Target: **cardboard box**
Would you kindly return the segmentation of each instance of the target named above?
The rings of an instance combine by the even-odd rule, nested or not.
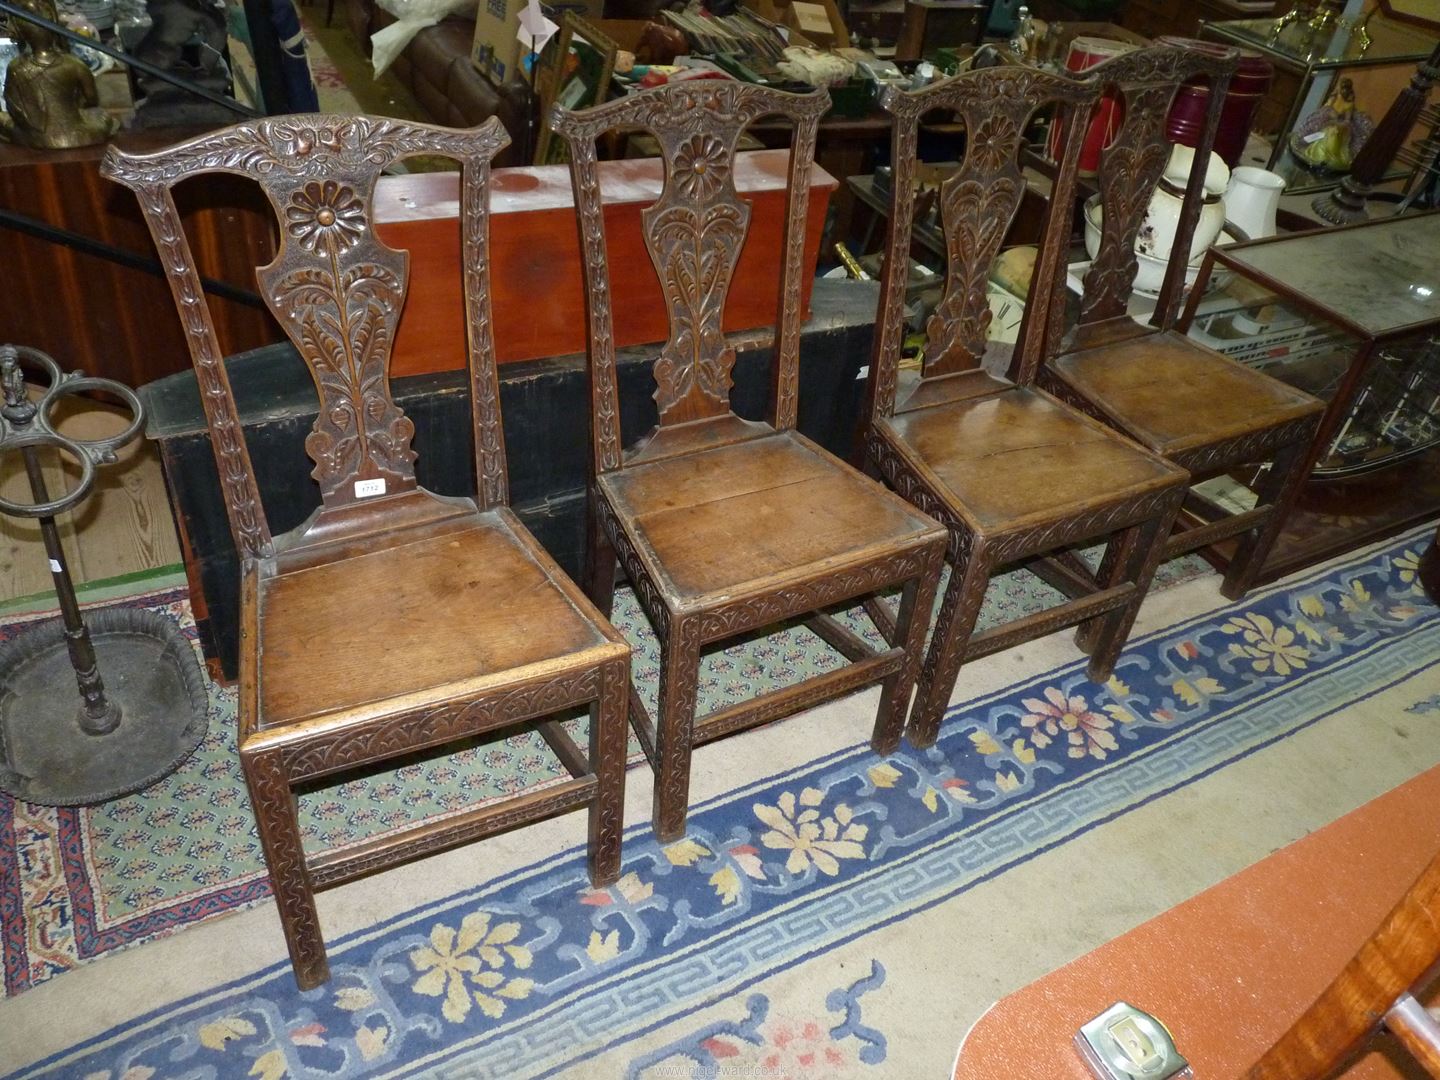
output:
[[[792,31],[791,44],[810,44],[824,48],[849,47],[849,33],[835,0],[802,0],[798,3],[787,0],[743,0],[744,4],[762,17]]]
[[[529,53],[516,36],[521,11],[525,8],[527,0],[479,0],[471,49],[471,61],[478,70],[498,85],[514,79],[527,77],[522,63]],[[603,7],[603,0],[560,0],[542,3],[542,11],[558,25],[567,11],[589,19],[598,18]]]

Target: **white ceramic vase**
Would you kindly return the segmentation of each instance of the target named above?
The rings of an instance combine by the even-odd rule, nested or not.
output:
[[[1253,166],[1241,166],[1233,169],[1224,199],[1227,220],[1242,229],[1250,239],[1256,239],[1273,235],[1277,232],[1276,215],[1279,199],[1285,188],[1285,180],[1275,173]]]

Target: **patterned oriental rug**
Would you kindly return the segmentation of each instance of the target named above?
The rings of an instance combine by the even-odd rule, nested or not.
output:
[[[210,684],[210,730],[196,753],[175,774],[142,792],[95,807],[72,809],[32,806],[0,793],[0,927],[6,996],[13,995],[99,956],[259,902],[270,894],[235,748],[235,690]],[[301,797],[303,829],[308,848],[341,848],[425,819],[438,819],[503,796],[568,778],[537,732],[527,732],[363,776]],[[707,711],[842,665],[844,658],[802,626],[737,644],[706,657],[701,673],[700,708]],[[635,647],[634,678],[653,715],[659,671],[659,645],[628,589],[617,593],[614,621]],[[987,597],[982,626],[1055,603],[1059,596],[1025,572],[998,578]],[[177,621],[192,639],[196,633],[183,587],[108,601],[152,608]],[[1193,576],[1208,568],[1193,558],[1165,568],[1167,584]],[[859,609],[841,616],[875,645],[880,638]],[[0,616],[0,640],[7,639],[38,616]],[[583,747],[587,720],[569,725]],[[642,757],[632,735],[632,763]]]
[[[1394,716],[1440,712],[1440,610],[1423,599],[1414,576],[1423,530],[1139,637],[1104,687],[1086,681],[1082,662],[1009,668],[1025,676],[952,707],[936,747],[879,759],[857,742],[758,780],[759,770],[693,809],[687,839],[662,849],[645,824],[627,830],[623,878],[607,890],[587,887],[581,847],[557,845],[488,880],[330,940],[331,983],[301,994],[284,962],[209,988],[87,1039],[11,1075],[142,1079],[179,1075],[278,1077],[599,1075],[674,1076],[928,1075],[895,1040],[898,1027],[916,1028],[962,972],[942,957],[926,972],[926,954],[963,938],[982,946],[996,931],[959,912],[966,894],[1165,795],[1294,737],[1332,718],[1345,731],[1370,723],[1410,737]],[[990,921],[1027,920],[1033,935],[1086,900],[1079,886],[1021,911],[989,913]],[[359,787],[311,818],[313,829],[339,828],[371,800]],[[930,1031],[947,1056],[964,1034]],[[203,823],[164,832],[187,846]],[[742,668],[708,677],[745,683],[752,677]],[[222,819],[245,812],[240,804],[206,811]],[[734,741],[777,738],[781,724]],[[129,826],[150,843],[141,808]],[[648,776],[636,769],[631,785],[648,789]],[[1329,781],[1319,775],[1300,780],[1312,789]],[[386,802],[404,802],[403,785]]]

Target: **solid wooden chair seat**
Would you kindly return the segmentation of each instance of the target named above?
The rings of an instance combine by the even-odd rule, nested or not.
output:
[[[978,532],[991,534],[1034,526],[1046,520],[1063,520],[1111,501],[1125,501],[1175,484],[1179,471],[1094,421],[1030,388],[1015,386],[995,394],[899,414],[877,420],[876,427],[915,468],[927,470],[939,481],[941,495]]]
[[[1275,427],[1324,411],[1324,402],[1275,378],[1256,372],[1174,331],[1147,334],[1124,342],[1063,355],[1052,360],[1049,369],[1122,429],[1152,450],[1169,457],[1268,427]]]
[[[773,591],[790,580],[832,575],[850,565],[862,565],[903,546],[928,543],[935,537],[934,521],[790,429],[765,437],[640,464],[599,477],[598,484],[638,553],[677,611],[703,608],[745,593]]]
[[[261,730],[343,712],[361,720],[366,716],[472,698],[487,687],[526,680],[540,667],[553,672],[592,666],[619,649],[603,632],[588,602],[582,611],[573,586],[562,588],[563,571],[517,525],[506,507],[384,537],[375,551],[278,574],[258,582],[257,657]],[[422,633],[436,644],[423,650],[396,646]]]

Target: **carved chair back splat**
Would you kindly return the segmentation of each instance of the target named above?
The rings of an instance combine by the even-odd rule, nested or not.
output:
[[[135,191],[160,254],[184,323],[225,493],[231,528],[241,557],[269,556],[275,549],[198,273],[170,192],[178,181],[215,171],[254,178],[271,202],[279,223],[280,248],[273,262],[256,270],[263,298],[312,372],[320,400],[318,416],[305,445],[323,501],[307,542],[336,539],[368,527],[356,508],[374,498],[415,492],[413,426],[391,398],[388,375],[391,349],[406,294],[409,256],[381,244],[372,230],[374,185],[383,168],[419,153],[448,156],[461,164],[462,281],[467,322],[479,503],[483,510],[508,501],[491,330],[487,250],[487,189],[491,158],[510,141],[497,118],[470,132],[378,118],[297,114],[226,129],[156,154],[133,156],[110,149],[101,173]],[[307,540],[297,536],[289,544],[303,546]]]
[[[881,103],[895,116],[892,203],[871,382],[866,464],[912,503],[944,521],[949,531],[950,575],[909,720],[908,739],[919,748],[932,744],[964,661],[1079,623],[1081,646],[1091,653],[1090,675],[1103,681],[1117,659],[1158,560],[1160,544],[1178,505],[1185,475],[1118,434],[1033,387],[1050,307],[1064,298],[1042,287],[1064,264],[1084,124],[1076,122],[1098,98],[1098,88],[1070,77],[1006,66],[969,72],[916,92],[888,90]],[[1070,116],[1062,157],[1058,162],[1020,335],[1010,359],[1008,382],[982,369],[991,317],[985,283],[1026,187],[1020,158],[1026,125],[1037,110],[1052,105]],[[956,172],[941,183],[940,201],[947,256],[945,291],[928,323],[922,377],[897,404],[918,128],[923,116],[942,109],[959,117],[967,136]],[[974,627],[989,580],[998,569],[1021,559],[1070,599],[1054,608],[976,634]],[[1064,549],[1078,542],[1106,538],[1112,555],[1098,578]]]
[[[660,429],[729,415],[734,352],[720,327],[725,301],[749,224],[751,206],[735,192],[733,173],[737,141],[749,123],[776,114],[794,122],[774,346],[776,361],[768,420],[775,430],[793,429],[796,420],[804,234],[818,121],[830,104],[825,92],[796,95],[731,82],[704,81],[657,94],[641,94],[578,114],[557,109],[552,124],[578,154],[570,161],[583,251],[594,415],[594,469],[598,475],[622,465],[608,264],[595,145],[600,134],[619,128],[644,128],[656,136],[665,164],[665,181],[659,198],[641,214],[646,246],[662,287],[671,331],[654,364]]]
[[[587,590],[600,608],[609,611],[618,561],[623,567],[662,644],[659,710],[655,724],[641,701],[632,697],[630,719],[655,772],[654,824],[662,843],[685,833],[692,745],[797,711],[873,682],[883,684],[872,744],[887,754],[898,743],[942,555],[944,532],[932,521],[798,434],[796,427],[804,226],[818,121],[829,102],[824,90],[801,96],[734,82],[704,81],[662,87],[580,113],[556,109],[550,124],[568,143],[585,269],[593,446]],[[666,164],[660,197],[643,214],[645,240],[668,306],[669,334],[654,364],[659,424],[636,448],[624,449],[619,422],[608,266],[596,164],[596,140],[616,128],[645,128],[655,136]],[[736,142],[748,123],[772,115],[793,123],[772,392],[766,424],[735,417],[729,402],[734,351],[721,331],[721,316],[751,211],[733,189]],[[702,647],[798,615],[851,662],[847,667],[696,718],[698,670]],[[904,589],[899,625],[885,650],[875,650],[821,610],[828,605],[898,585]]]
[[[926,324],[922,379],[927,381],[978,369],[985,357],[992,314],[987,301],[986,280],[1020,206],[1027,184],[1021,161],[1027,127],[1036,111],[1051,105],[1061,114],[1086,113],[1098,98],[1097,89],[1068,78],[1026,68],[1007,67],[981,79],[955,79],[939,85],[929,94],[912,94],[889,87],[881,103],[895,117],[892,144],[893,190],[910,193],[916,175],[918,131],[925,114],[940,110],[955,115],[966,131],[966,150],[955,172],[941,181],[939,201],[946,252],[945,281],[941,298]],[[894,411],[901,346],[904,334],[905,276],[884,274],[869,389],[871,414],[888,416]],[[1057,264],[1063,269],[1069,229],[1068,207],[1073,200],[1084,126],[1071,122],[1042,233],[1033,280],[1049,281]],[[1009,369],[1016,383],[1030,384],[1041,353],[1045,305],[1033,303],[1027,306]],[[887,225],[886,264],[903,266],[908,263],[915,199],[895,199]]]
[[[1087,82],[1116,93],[1124,100],[1121,129],[1103,151],[1097,175],[1102,213],[1101,236],[1096,256],[1084,276],[1079,327],[1127,318],[1127,307],[1137,267],[1135,243],[1152,196],[1170,158],[1172,145],[1165,130],[1171,104],[1181,84],[1196,78],[1207,79],[1209,86],[1204,124],[1187,181],[1182,212],[1171,250],[1188,252],[1199,217],[1209,159],[1229,84],[1239,58],[1237,53],[1205,53],[1174,47],[1158,47],[1131,51],[1085,72]],[[1171,258],[1152,319],[1153,326],[1170,328],[1182,302],[1186,258]],[[1057,288],[1064,288],[1064,265],[1053,279]],[[1063,319],[1063,305],[1051,318]]]
[[[1213,54],[1156,46],[1127,53],[1086,71],[1084,81],[1116,91],[1124,100],[1124,120],[1114,140],[1102,153],[1097,179],[1103,217],[1098,251],[1083,279],[1079,320],[1067,329],[1063,304],[1051,305],[1038,381],[1049,391],[1111,425],[1202,479],[1236,466],[1271,462],[1258,485],[1255,508],[1234,515],[1193,491],[1187,496],[1182,528],[1167,541],[1165,559],[1237,536],[1241,538],[1226,568],[1222,592],[1232,599],[1244,594],[1255,581],[1304,479],[1304,457],[1324,407],[1316,399],[1188,340],[1181,322],[1188,257],[1204,194],[1204,180],[1225,94],[1238,57],[1234,52]],[[1198,77],[1209,81],[1208,105],[1164,279],[1149,326],[1132,321],[1126,310],[1138,263],[1135,247],[1149,201],[1172,152],[1164,130],[1170,104],[1180,84]],[[1063,295],[1065,267],[1060,265],[1049,276],[1050,290]]]
[[[208,134],[151,155],[131,156],[110,148],[101,171],[136,192],[165,267],[189,343],[242,569],[239,754],[297,982],[306,990],[326,981],[329,970],[313,892],[369,872],[580,806],[589,806],[589,876],[598,888],[618,877],[630,652],[623,640],[509,511],[488,283],[487,187],[491,160],[510,141],[497,119],[464,131],[371,117],[315,115],[266,118]],[[263,296],[313,374],[320,410],[306,442],[322,504],[305,524],[272,538],[194,261],[176,215],[170,188],[181,180],[218,171],[249,176],[265,190],[279,220],[281,244],[274,261],[256,271]],[[447,155],[461,164],[461,250],[478,499],[435,496],[416,485],[412,425],[391,398],[388,377],[391,347],[405,298],[409,256],[378,243],[371,229],[375,184],[383,168],[413,154]],[[301,840],[294,789],[320,778],[521,725],[536,727],[572,776],[560,785],[413,825],[355,848],[306,854]],[[591,710],[589,752],[581,752],[553,716],[579,707]]]

